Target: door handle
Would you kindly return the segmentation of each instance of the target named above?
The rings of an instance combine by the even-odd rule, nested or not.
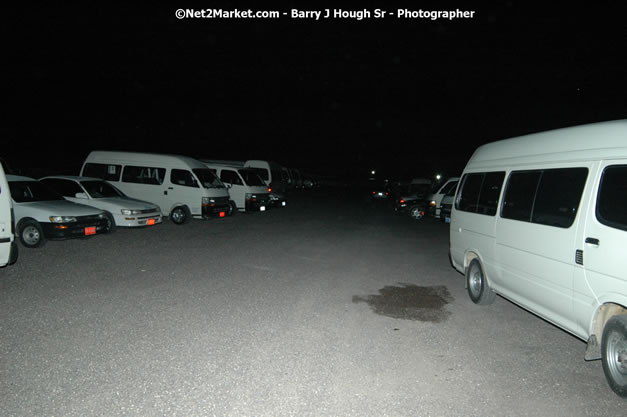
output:
[[[600,242],[599,239],[595,238],[588,237],[585,239],[585,243],[588,244],[592,245],[599,246]]]

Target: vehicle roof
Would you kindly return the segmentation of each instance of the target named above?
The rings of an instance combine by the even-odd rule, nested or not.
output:
[[[10,175],[6,175],[7,182],[8,181],[37,181],[36,179],[29,177],[16,175],[8,174]]]
[[[200,159],[200,161],[206,164],[214,166],[229,167],[236,167],[240,168],[244,166],[244,161],[228,160],[218,160],[204,159]]]
[[[160,164],[167,163],[176,166],[188,166],[194,168],[206,168],[205,164],[196,159],[190,157],[179,155],[136,152],[114,151],[105,151],[98,150],[90,152],[85,162],[98,162],[98,160],[110,162],[133,164],[138,163],[147,163]]]
[[[477,148],[467,163],[466,168],[474,168],[504,166],[526,163],[568,161],[615,158],[627,156],[627,119],[588,124],[558,129],[502,140],[485,144]]]
[[[53,175],[51,176],[47,176],[40,179],[64,179],[78,181],[90,180],[105,181],[99,178],[98,178],[82,176],[60,175]]]

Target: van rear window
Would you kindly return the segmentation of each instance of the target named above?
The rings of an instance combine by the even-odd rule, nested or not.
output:
[[[588,168],[566,168],[562,169],[554,169],[511,172],[505,192],[501,217],[511,219],[564,228],[570,227],[573,223],[576,216],[588,173]]]
[[[91,177],[98,178],[109,181],[119,181],[121,172],[121,165],[108,164],[92,163],[86,163],[82,175],[86,177]]]
[[[462,183],[456,203],[456,209],[458,210],[487,215],[494,216],[497,210],[499,197],[505,174],[504,172],[490,172],[486,173],[478,173],[466,174],[462,179]]]
[[[596,211],[596,216],[599,221],[604,224],[611,227],[622,230],[627,230],[627,165],[616,165],[605,168],[602,177],[597,198]]]

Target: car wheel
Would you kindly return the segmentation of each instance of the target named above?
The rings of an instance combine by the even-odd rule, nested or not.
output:
[[[33,220],[23,220],[18,224],[18,228],[19,236],[21,242],[25,247],[30,248],[35,248],[43,246],[46,240],[45,239],[41,225],[37,221]]]
[[[238,210],[236,205],[234,201],[230,200],[229,203],[228,217],[229,216],[234,216],[237,212]]]
[[[480,263],[478,259],[474,258],[470,263],[466,272],[466,281],[468,293],[470,298],[475,304],[484,305],[490,304],[494,301],[496,294],[489,286]]]
[[[623,398],[627,397],[627,315],[618,315],[609,319],[604,328],[601,344],[602,360],[603,369],[608,383],[613,391],[618,395]]]
[[[422,219],[424,212],[420,207],[412,207],[410,210],[409,214],[413,219],[418,220]]]
[[[170,213],[170,218],[172,222],[178,225],[184,224],[188,222],[191,216],[189,210],[184,206],[176,206]]]
[[[105,212],[106,220],[106,224],[105,226],[106,232],[110,234],[115,232],[117,228],[116,225],[114,218],[112,214],[108,212]]]

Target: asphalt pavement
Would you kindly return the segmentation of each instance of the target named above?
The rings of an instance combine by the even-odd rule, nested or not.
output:
[[[475,306],[467,297],[462,276],[451,267],[448,258],[448,225],[429,218],[418,221],[395,214],[391,208],[348,189],[293,191],[286,208],[176,226],[169,222],[141,230],[119,229],[113,234],[75,240],[48,242],[41,249],[21,249],[17,264],[0,270],[0,416],[538,416],[622,416],[627,414],[625,403],[607,387],[600,362],[584,362],[585,343],[502,298],[487,306]]]

